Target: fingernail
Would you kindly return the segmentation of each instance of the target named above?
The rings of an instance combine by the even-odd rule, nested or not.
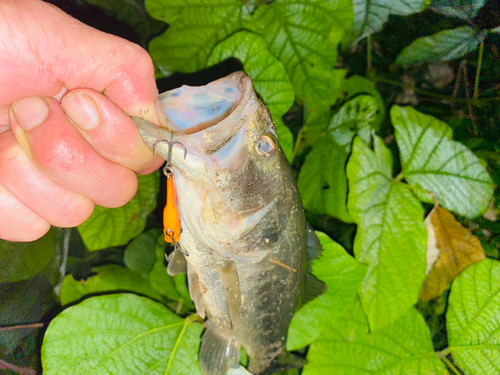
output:
[[[38,126],[43,123],[49,114],[49,109],[47,105],[41,98],[37,97],[28,97],[20,100],[13,104],[12,112],[18,122],[24,130],[28,131]]]
[[[72,94],[65,97],[62,102],[61,105],[66,114],[74,124],[84,130],[91,130],[98,124],[99,118],[97,109],[93,101],[84,94]]]

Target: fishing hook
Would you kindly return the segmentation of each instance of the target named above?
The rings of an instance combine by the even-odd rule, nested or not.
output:
[[[166,164],[164,168],[163,167],[163,171],[167,178],[171,177],[172,172],[171,168],[170,168],[172,164],[172,154],[173,146],[176,144],[180,145],[184,150],[184,159],[186,159],[187,153],[187,148],[182,142],[173,140],[174,136],[174,132],[172,130],[171,134],[171,138],[170,140],[164,139],[157,140],[152,146],[153,154],[154,156],[156,146],[160,143],[165,142],[167,143],[169,147],[167,157]]]
[[[174,252],[178,249],[184,256],[188,257],[189,255],[187,251],[181,247],[177,241],[176,241],[174,236],[175,232],[169,228],[168,228],[165,234],[171,239],[174,246]],[[170,261],[173,255],[173,253],[168,256],[167,261]]]

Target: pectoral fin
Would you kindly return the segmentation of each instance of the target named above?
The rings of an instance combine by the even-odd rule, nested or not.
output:
[[[230,260],[226,260],[223,265],[219,267],[219,271],[228,304],[228,309],[232,327],[235,328],[239,321],[241,312],[241,296],[239,279],[236,267],[235,262]]]
[[[238,363],[240,354],[240,346],[235,340],[230,333],[226,334],[216,327],[209,321],[206,322],[206,330],[203,336],[200,350],[199,359],[200,366],[204,375],[225,375],[233,363]]]
[[[192,299],[195,304],[196,310],[199,316],[203,319],[205,318],[205,306],[202,301],[203,289],[204,287],[199,280],[198,276],[194,270],[188,266],[188,281],[189,291]]]

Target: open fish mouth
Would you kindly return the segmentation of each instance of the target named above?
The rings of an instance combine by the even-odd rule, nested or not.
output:
[[[164,93],[159,96],[160,101],[167,117],[170,121],[169,126],[176,133],[188,135],[202,131],[220,123],[227,119],[236,110],[243,100],[245,92],[251,89],[251,83],[249,79],[245,79],[247,76],[239,72],[213,82],[205,86],[199,87],[184,86]]]
[[[172,139],[184,145],[190,154],[195,155],[205,159],[227,145],[249,120],[257,108],[257,99],[254,93],[251,79],[243,72],[236,72],[226,77],[222,78],[207,85],[198,87],[184,86],[161,94],[159,98],[167,118],[167,127],[163,128],[154,125],[140,118],[134,117],[132,118],[138,127],[146,144],[152,149],[158,140],[166,139]],[[167,159],[167,155],[164,148],[156,147],[156,151]],[[240,143],[246,141],[240,136]],[[217,159],[221,159],[220,155]]]

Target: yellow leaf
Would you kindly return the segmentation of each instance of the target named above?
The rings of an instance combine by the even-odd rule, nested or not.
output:
[[[427,275],[421,290],[419,297],[420,300],[427,301],[433,298],[440,296],[443,292],[456,276],[468,266],[477,262],[485,258],[485,253],[479,240],[467,229],[457,222],[451,213],[440,207],[436,206],[429,214],[425,222],[428,232],[427,260],[428,264]]]

